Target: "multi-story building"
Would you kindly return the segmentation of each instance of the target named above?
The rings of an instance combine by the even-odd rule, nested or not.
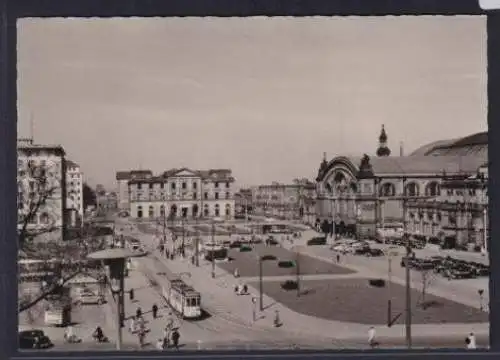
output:
[[[199,170],[193,170],[186,168],[169,170],[158,176],[148,176],[132,178],[128,181],[130,208],[130,215],[134,218],[148,218],[152,219],[167,216],[171,218],[193,219],[202,218],[219,218],[230,219],[234,218],[235,205],[233,189],[234,178],[232,177],[231,170],[223,169]]]
[[[295,179],[292,184],[283,184],[275,182],[269,185],[261,185],[253,188],[252,201],[255,212],[289,219],[300,219],[308,222],[312,219],[315,212],[315,208],[316,188],[315,184],[306,179]]]
[[[456,140],[439,141],[423,146],[413,153],[405,157],[400,150],[400,156],[391,156],[387,144],[387,135],[384,128],[379,138],[378,156],[370,158],[367,154],[362,157],[338,156],[329,161],[324,158],[319,170],[317,179],[317,207],[316,211],[318,220],[333,220],[339,229],[349,226],[354,226],[359,236],[375,236],[376,228],[388,223],[398,223],[405,225],[405,213],[415,212],[416,207],[432,201],[438,201],[443,194],[444,189],[448,189],[454,181],[474,176],[480,167],[487,162],[487,133],[480,133]],[[416,213],[425,212],[424,207]],[[415,205],[410,212],[410,203]],[[470,241],[462,238],[458,241]]]
[[[61,145],[46,145],[34,144],[32,139],[19,139],[17,146],[18,162],[17,166],[18,204],[18,230],[21,236],[40,236],[44,235],[52,239],[63,239],[65,233],[67,221],[66,202],[66,170],[65,151]]]
[[[252,189],[249,189],[243,188],[234,194],[235,202],[235,213],[238,215],[243,215],[252,213]]]
[[[407,202],[408,209],[406,215],[407,229],[410,234],[423,236],[425,239],[432,240],[436,243],[447,243],[447,247],[454,247],[458,244],[470,244],[487,252],[487,240],[489,235],[488,212],[488,167],[484,163],[473,176],[443,177],[440,186],[440,193],[436,198],[428,199],[412,199]]]
[[[129,171],[120,171],[116,172],[117,190],[117,195],[118,209],[128,211],[130,208],[129,198],[130,198],[128,182],[129,180],[146,178],[150,178],[154,175],[151,170],[133,170]]]
[[[70,160],[66,160],[66,208],[68,215],[68,226],[80,226],[83,220],[84,213],[83,194],[83,174],[79,165]]]

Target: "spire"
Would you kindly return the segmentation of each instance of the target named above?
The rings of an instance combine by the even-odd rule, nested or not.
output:
[[[387,136],[384,125],[382,123],[382,127],[381,132],[379,136],[379,146],[376,153],[378,157],[390,156],[391,152],[387,145],[388,136]]]
[[[380,145],[388,143],[387,142],[387,135],[386,133],[384,124],[382,124],[382,127],[381,132],[379,137],[379,141]]]

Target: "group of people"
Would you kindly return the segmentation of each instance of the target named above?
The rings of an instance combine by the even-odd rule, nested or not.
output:
[[[170,312],[166,327],[164,328],[163,337],[158,339],[156,344],[156,348],[163,350],[170,348],[171,346],[178,350],[179,346],[180,334],[178,328],[174,328],[174,323]],[[139,344],[142,348],[145,344],[145,336],[148,331],[146,328],[146,322],[143,315],[141,307],[138,307],[135,316],[130,319],[129,331],[138,335]],[[157,305],[153,303],[151,310],[152,315],[154,320],[158,318],[158,313],[159,309]]]

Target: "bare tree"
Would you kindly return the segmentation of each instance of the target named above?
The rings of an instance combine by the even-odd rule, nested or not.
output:
[[[88,268],[86,257],[87,252],[103,248],[103,242],[88,242],[88,236],[82,232],[76,237],[76,241],[63,242],[62,238],[54,241],[39,241],[42,236],[63,228],[65,201],[62,173],[63,169],[59,164],[40,164],[28,158],[27,165],[19,172],[18,179],[18,241],[20,253],[28,258],[44,260],[43,265],[37,268],[38,272],[47,274],[42,280],[39,276],[36,280],[43,283],[38,292],[32,292],[28,294],[20,294],[18,310],[20,313],[33,307],[50,296],[57,293],[72,279]],[[57,261],[48,261],[55,258]]]

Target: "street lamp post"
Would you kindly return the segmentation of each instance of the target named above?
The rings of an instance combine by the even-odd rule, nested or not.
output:
[[[483,297],[484,291],[483,289],[479,289],[478,291],[479,299],[480,311],[483,311]]]
[[[124,305],[124,281],[125,265],[126,259],[142,255],[131,251],[119,248],[113,248],[92,253],[88,255],[88,258],[95,260],[101,260],[109,269],[109,276],[108,285],[109,283],[117,307],[116,318],[116,328],[117,332],[116,345],[116,350],[121,350],[122,344],[122,328],[124,325],[125,312]]]
[[[296,251],[296,274],[297,292],[297,297],[300,297],[301,284],[300,283],[300,252],[298,248]]]
[[[182,235],[181,252],[181,254],[184,259],[185,255],[185,231],[184,218],[181,219]]]
[[[264,310],[263,301],[263,261],[262,256],[258,256],[259,270],[259,308],[261,312]]]
[[[405,324],[405,329],[406,341],[408,349],[411,349],[412,345],[412,314],[411,310],[412,306],[411,299],[411,279],[410,266],[409,261],[411,253],[411,246],[410,239],[409,235],[407,231],[407,199],[406,178],[403,178],[403,235],[405,238],[406,251],[405,278],[406,301],[405,310],[406,319]]]
[[[211,262],[212,266],[212,270],[211,274],[212,278],[215,278],[215,258],[214,254],[215,236],[215,222],[216,221],[212,220],[211,237],[212,247]]]

